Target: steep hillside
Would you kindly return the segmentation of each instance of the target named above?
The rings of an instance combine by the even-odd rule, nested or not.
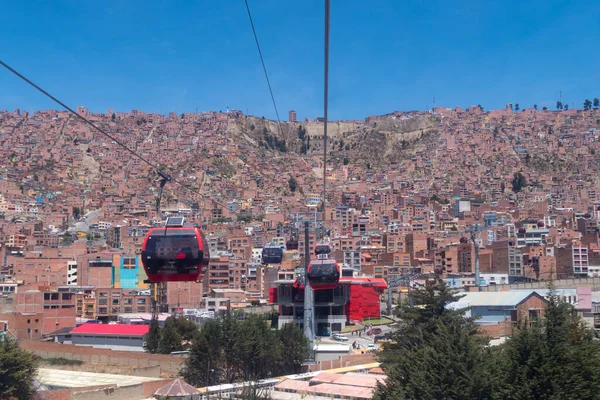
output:
[[[371,118],[367,122],[351,121],[335,121],[328,123],[329,150],[332,154],[349,158],[355,161],[360,160],[371,163],[397,163],[403,158],[403,154],[408,155],[413,144],[426,137],[431,138],[440,122],[438,118],[427,113],[403,118],[396,115],[389,115]],[[314,122],[302,123],[294,123],[282,122],[279,128],[278,122],[256,117],[244,117],[229,121],[226,134],[238,140],[244,140],[253,145],[268,149],[301,154],[317,154],[322,151],[323,123]]]

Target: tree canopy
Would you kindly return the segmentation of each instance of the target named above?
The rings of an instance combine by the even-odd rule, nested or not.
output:
[[[16,399],[25,400],[31,399],[35,392],[35,388],[33,382],[37,372],[37,363],[33,354],[21,349],[15,341],[6,337],[0,340],[0,400]]]
[[[270,321],[258,316],[253,316],[241,321],[229,316],[222,319],[210,321],[202,327],[182,371],[182,375],[188,383],[197,386],[202,386],[240,381],[254,380],[298,372],[302,363],[306,358],[308,350],[308,343],[301,330],[294,324],[288,324],[280,331],[270,329]]]
[[[513,192],[516,193],[520,192],[523,188],[527,186],[527,182],[525,177],[524,176],[521,172],[516,172],[518,173],[515,173],[513,178],[512,183]]]
[[[547,305],[537,318],[531,318],[530,314],[521,315],[512,335],[504,344],[497,346],[488,346],[488,339],[481,334],[474,319],[465,317],[464,310],[451,310],[446,306],[458,298],[447,289],[444,281],[439,280],[426,283],[425,287],[412,291],[417,305],[413,308],[401,304],[397,314],[401,321],[399,330],[393,335],[393,341],[385,344],[379,358],[388,377],[385,384],[378,387],[374,396],[375,400],[440,399],[536,399],[542,400],[575,399],[600,399],[600,343],[594,339],[594,332],[584,324],[571,305],[561,301],[551,286]]]

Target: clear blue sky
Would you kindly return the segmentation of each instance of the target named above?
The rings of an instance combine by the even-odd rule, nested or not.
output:
[[[331,0],[330,119],[352,119],[399,110],[425,109],[435,95],[437,104],[451,107],[481,104],[487,109],[503,107],[507,102],[554,107],[562,88],[564,101],[581,108],[584,98],[600,97],[600,54],[598,50],[600,2],[551,0],[507,2],[501,1]],[[70,105],[85,105],[93,112],[106,112],[109,107],[119,111],[139,109],[151,112],[225,110],[227,106],[272,119],[274,114],[243,0],[208,1],[144,0],[108,0],[102,1],[40,0],[36,1],[8,1],[2,5],[0,58]],[[323,2],[314,0],[249,0],[281,117],[287,120],[287,110],[296,109],[299,118],[323,115]],[[0,109],[45,109],[57,107],[2,68],[0,72]]]

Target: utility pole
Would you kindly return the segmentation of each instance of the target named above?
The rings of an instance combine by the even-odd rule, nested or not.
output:
[[[323,155],[323,204],[322,202],[323,210],[323,224],[326,220],[326,189],[327,167],[327,135],[328,113],[328,81],[329,59],[329,33],[330,11],[330,0],[325,0],[325,32],[324,55],[324,127],[323,146],[324,150]]]
[[[408,286],[408,291],[409,301],[410,307],[413,307],[413,300],[411,290],[411,281],[419,278],[422,275],[419,273],[415,273],[411,271],[410,273],[406,275],[394,276],[386,279],[388,285],[387,308],[388,314],[392,315],[391,314],[392,310],[392,288],[396,287],[400,287],[405,284]]]
[[[475,251],[475,280],[478,291],[480,291],[481,282],[480,281],[479,257],[479,242],[477,236],[481,229],[480,225],[475,224],[470,227],[469,233],[471,234],[471,239],[473,243]]]
[[[561,105],[562,103],[562,90],[560,90],[560,96],[559,94]]]
[[[304,236],[305,240],[304,247],[304,321],[304,336],[308,339],[310,352],[311,354],[310,358],[314,360],[314,321],[313,314],[314,310],[313,303],[313,292],[308,279],[308,268],[310,260],[310,254],[309,221],[304,221]]]

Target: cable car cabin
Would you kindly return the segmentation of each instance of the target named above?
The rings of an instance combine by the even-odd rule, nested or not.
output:
[[[263,247],[262,254],[262,264],[281,264],[283,256],[283,252],[282,247],[273,243],[269,243]]]
[[[286,243],[286,249],[289,250],[297,250],[299,245],[298,240],[299,239],[294,238],[290,238]]]
[[[197,227],[172,227],[168,226],[149,229],[143,244],[141,256],[145,271],[151,282],[194,281],[201,279],[207,271],[210,257],[208,245],[202,231]]]
[[[327,255],[331,253],[332,252],[332,248],[330,243],[324,242],[320,242],[322,243],[318,243],[315,247],[315,253],[317,256],[322,255]]]
[[[340,279],[340,269],[338,264],[335,260],[329,259],[323,260],[311,260],[308,267],[307,277],[313,290],[318,290],[333,289],[337,287]]]

